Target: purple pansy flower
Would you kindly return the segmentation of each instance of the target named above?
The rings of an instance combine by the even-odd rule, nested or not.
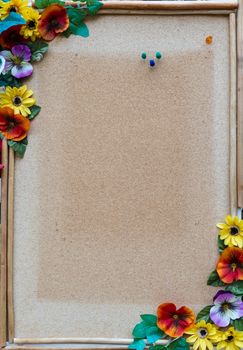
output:
[[[220,290],[215,296],[213,300],[214,301],[214,305],[210,310],[210,317],[213,322],[218,326],[221,327],[225,327],[229,325],[231,320],[235,320],[241,318],[243,315],[243,302],[242,302],[240,297],[236,297],[235,295],[231,293],[226,291]]]
[[[26,77],[31,75],[33,71],[33,67],[32,66],[29,62],[31,58],[31,52],[30,48],[26,45],[16,45],[12,47],[11,51],[5,50],[0,52],[0,56],[4,58],[5,60],[5,65],[3,70],[3,74],[5,74],[10,71],[11,71],[12,76],[13,76],[19,79],[22,78]]]

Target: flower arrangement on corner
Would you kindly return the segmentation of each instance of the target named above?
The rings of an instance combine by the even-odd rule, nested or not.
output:
[[[12,147],[18,156],[23,157],[28,143],[28,133],[30,129],[30,122],[37,116],[41,108],[37,105],[32,91],[26,85],[25,80],[33,74],[33,64],[41,60],[48,49],[48,43],[54,39],[57,35],[62,35],[67,38],[72,34],[84,37],[89,37],[89,31],[87,25],[83,22],[87,16],[94,16],[103,4],[98,0],[84,0],[79,1],[75,0],[71,5],[66,5],[65,1],[57,0],[35,0],[35,8],[28,6],[28,0],[0,0],[0,112],[0,139],[6,139],[9,146]]]
[[[243,348],[243,242],[243,220],[227,215],[224,223],[216,224],[219,230],[218,241],[219,258],[216,265],[216,269],[210,274],[207,284],[218,287],[224,287],[224,289],[219,290],[214,297],[212,304],[205,307],[195,316],[194,312],[190,308],[183,306],[178,309],[173,303],[164,303],[160,305],[157,310],[157,315],[145,314],[140,316],[142,321],[136,325],[132,332],[134,339],[133,343],[129,345],[129,349],[143,350],[147,346],[152,350],[189,350],[190,346],[195,350],[213,350],[215,345],[220,350],[239,350]],[[160,340],[167,340],[162,344],[157,342]]]

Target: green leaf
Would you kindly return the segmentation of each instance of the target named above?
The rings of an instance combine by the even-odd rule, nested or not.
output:
[[[82,23],[78,25],[76,25],[72,23],[70,23],[70,27],[69,27],[71,31],[74,35],[82,36],[83,37],[87,37],[89,36],[89,32],[88,28],[85,23]]]
[[[39,113],[41,109],[41,107],[37,105],[34,105],[29,108],[31,112],[31,113],[28,117],[29,120],[33,120]]]
[[[104,4],[97,0],[88,0],[86,1],[87,7],[87,8],[89,15],[93,16],[96,15],[96,14],[103,5]]]
[[[166,349],[166,346],[162,345],[153,345],[149,347],[149,350],[161,350]]]
[[[34,42],[28,42],[27,44],[31,50],[32,55],[31,60],[32,62],[36,61],[40,61],[43,57],[43,56],[48,50],[48,44],[45,42],[41,40],[37,40]]]
[[[232,326],[233,324],[234,328],[240,331],[243,331],[243,317],[239,319],[237,319],[232,321]]]
[[[131,343],[128,347],[129,349],[144,350],[144,349],[146,346],[146,344],[144,340],[142,339],[134,339],[133,343]]]
[[[148,325],[152,326],[157,325],[157,316],[156,316],[152,314],[143,314],[139,316],[141,317],[141,319]]]
[[[208,285],[217,286],[215,287],[219,286],[223,286],[226,284],[224,283],[220,280],[220,279],[216,270],[214,270],[210,275],[207,282]]]
[[[136,338],[145,338],[146,336],[146,330],[147,326],[145,322],[143,320],[142,322],[137,324],[134,328],[132,332],[132,333],[135,339]]]
[[[21,141],[18,142],[10,140],[8,141],[8,145],[13,148],[17,155],[22,158],[24,155],[26,150],[27,144],[28,146],[28,141],[27,137]]]
[[[181,337],[179,339],[175,339],[177,340],[171,342],[167,347],[169,350],[188,350],[190,349],[189,345],[186,340],[185,338]]]
[[[210,319],[210,309],[211,309],[213,305],[209,305],[205,307],[198,313],[196,320],[196,322],[198,322],[202,320],[205,320],[207,323]]]
[[[68,8],[67,11],[69,17],[70,23],[67,33],[64,33],[65,36],[69,36],[71,34],[70,33],[84,37],[88,37],[89,36],[89,32],[88,28],[84,22],[83,21],[86,15],[86,11],[82,10],[83,9],[72,8]]]
[[[43,9],[47,7],[52,4],[59,4],[64,6],[65,4],[65,2],[60,0],[35,0],[35,7],[37,7],[39,9]]]
[[[11,27],[16,25],[25,24],[26,22],[21,15],[15,12],[10,12],[9,16],[4,20],[1,20],[0,23],[0,34]]]
[[[159,339],[161,339],[165,337],[165,336],[164,332],[160,330],[157,326],[153,326],[151,327],[146,329],[146,334],[147,340],[149,344],[153,344],[155,342]]]
[[[236,281],[231,284],[227,285],[225,289],[228,291],[229,291],[238,296],[243,296],[243,281]]]
[[[220,236],[218,236],[218,245],[219,251],[221,254],[226,247],[227,247],[224,243],[224,241],[220,239]]]
[[[11,75],[11,72],[8,73],[3,75],[2,73],[0,76],[0,86],[20,87],[22,84],[19,80]]]

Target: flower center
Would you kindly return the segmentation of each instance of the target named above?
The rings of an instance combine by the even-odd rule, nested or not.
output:
[[[227,311],[229,308],[229,304],[225,302],[225,303],[222,304],[222,307],[224,311]],[[233,265],[233,264],[232,263],[232,265]]]
[[[234,226],[233,225],[230,229],[230,234],[233,235],[233,236],[238,234],[239,232],[239,231],[238,227]]]
[[[175,314],[174,313],[173,318],[174,320],[178,320],[179,318],[179,316]]]
[[[203,328],[199,328],[198,333],[200,338],[205,338],[208,334],[208,333],[207,329]]]
[[[15,65],[20,65],[22,62],[22,58],[20,57],[15,56],[12,58],[12,62],[13,61]]]
[[[13,104],[16,106],[20,106],[22,102],[22,100],[19,96],[15,96],[13,100]]]
[[[229,342],[233,340],[235,338],[231,335],[227,337],[227,341],[229,341]]]
[[[11,12],[16,12],[14,13],[18,12],[18,8],[15,6],[11,6],[9,10]]]
[[[57,19],[55,18],[53,18],[50,22],[51,28],[53,28],[57,29],[59,27],[59,23]]]
[[[31,29],[32,30],[36,28],[36,22],[34,20],[30,20],[27,25],[29,29]]]
[[[232,263],[231,266],[231,267],[234,273],[235,269],[236,271],[237,265],[236,263]]]

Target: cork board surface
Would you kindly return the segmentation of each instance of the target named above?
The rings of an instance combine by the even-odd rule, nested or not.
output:
[[[154,312],[160,302],[172,301],[178,305],[189,305],[197,311],[201,306],[210,303],[215,289],[206,286],[207,276],[214,267],[217,256],[215,223],[229,211],[229,61],[228,18],[223,16],[101,16],[88,23],[91,34],[88,39],[77,38],[59,39],[52,43],[44,61],[39,63],[30,84],[43,111],[32,124],[30,142],[25,158],[16,162],[14,269],[15,337],[129,337],[132,326],[138,321],[140,313]],[[140,53],[146,50],[151,57],[158,50],[165,56],[152,71],[140,58]],[[205,45],[206,35],[213,35],[213,45]]]

